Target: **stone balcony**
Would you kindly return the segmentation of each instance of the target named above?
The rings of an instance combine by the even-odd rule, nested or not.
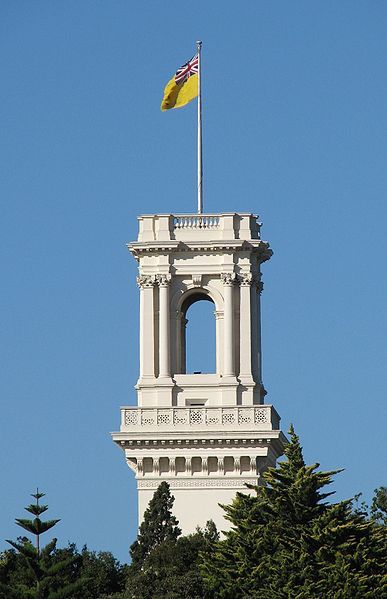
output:
[[[260,224],[257,220],[257,216],[249,213],[223,213],[221,214],[177,214],[143,215],[139,217],[139,229],[138,242],[181,241],[210,240],[214,241],[229,240],[260,240]]]
[[[121,419],[120,436],[124,433],[137,436],[146,435],[181,434],[187,433],[191,434],[216,433],[239,434],[278,431],[280,418],[272,405],[258,405],[260,406],[210,407],[165,407],[155,408],[121,407]]]

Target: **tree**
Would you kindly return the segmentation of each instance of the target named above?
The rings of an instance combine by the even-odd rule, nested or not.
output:
[[[97,552],[88,550],[85,545],[80,554],[81,565],[80,570],[80,575],[88,579],[87,584],[74,595],[74,599],[97,599],[104,596],[109,596],[125,589],[125,574],[128,567],[122,566],[114,556],[109,551],[101,551]]]
[[[333,493],[320,491],[332,482],[332,476],[338,472],[322,472],[317,470],[318,464],[306,467],[298,437],[291,428],[290,441],[285,450],[286,459],[275,468],[270,468],[264,476],[266,486],[250,487],[255,490],[255,496],[239,493],[231,506],[223,506],[226,514],[232,525],[224,540],[218,542],[210,557],[203,557],[202,572],[210,597],[232,599],[255,597],[262,599],[367,599],[384,596],[386,580],[383,576],[383,562],[386,558],[386,530],[376,526],[362,514],[354,511],[351,500],[328,504],[326,500]]]
[[[382,524],[387,525],[387,487],[380,487],[375,490],[370,512],[371,512],[371,517],[376,521]]]
[[[194,534],[173,539],[164,540],[150,551],[144,560],[141,569],[129,568],[125,593],[121,594],[119,599],[201,599],[206,596],[202,577],[200,573],[199,564],[203,555],[210,556],[215,542],[220,538],[213,521],[209,521],[204,530],[198,528]]]
[[[60,520],[41,521],[40,515],[48,509],[48,505],[41,505],[40,500],[45,494],[38,491],[31,496],[36,500],[35,504],[31,504],[25,508],[30,513],[34,515],[35,519],[15,519],[18,525],[35,536],[35,546],[27,537],[20,537],[15,541],[7,541],[17,552],[9,551],[5,553],[7,575],[2,575],[3,579],[0,583],[0,597],[20,599],[63,599],[67,597],[72,597],[77,590],[83,587],[87,580],[79,576],[80,561],[77,555],[71,555],[61,556],[56,547],[57,539],[53,539],[45,547],[41,548],[40,536],[56,525]],[[15,568],[10,567],[12,561]]]
[[[170,488],[167,482],[163,481],[156,490],[144,514],[144,519],[140,527],[138,537],[130,548],[130,553],[132,560],[132,566],[140,569],[145,559],[155,547],[166,541],[170,541],[175,542],[181,533],[181,529],[178,526],[178,521],[172,513],[174,498],[170,492]]]

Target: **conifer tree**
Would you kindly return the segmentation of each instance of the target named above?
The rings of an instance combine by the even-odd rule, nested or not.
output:
[[[226,534],[226,538],[218,543],[210,558],[203,557],[202,573],[209,593],[214,598],[233,599],[255,597],[262,599],[369,599],[384,596],[383,562],[386,558],[386,536],[362,515],[353,510],[351,501],[329,503],[325,500],[333,493],[321,491],[338,471],[322,472],[317,470],[318,464],[306,467],[298,437],[291,428],[290,441],[285,451],[286,460],[271,468],[264,475],[266,486],[254,487],[256,495],[252,496],[239,493],[231,505],[223,508],[233,527]]]
[[[63,599],[70,597],[88,581],[74,575],[74,570],[78,557],[71,555],[62,560],[56,556],[56,538],[52,539],[45,547],[41,547],[40,536],[58,523],[60,519],[42,521],[40,516],[48,509],[48,505],[40,505],[40,499],[46,495],[38,490],[32,496],[36,501],[25,508],[30,513],[34,515],[35,519],[15,519],[18,525],[35,536],[35,546],[27,537],[19,537],[17,541],[6,540],[22,557],[28,566],[27,575],[20,580],[14,581],[12,585],[0,584],[0,598],[2,593],[8,599]]]
[[[130,552],[133,567],[140,569],[145,559],[155,547],[166,541],[176,541],[182,531],[178,526],[179,522],[172,513],[174,498],[170,492],[170,488],[167,482],[163,481],[156,490],[144,514],[144,518],[139,530],[137,539],[130,548]]]

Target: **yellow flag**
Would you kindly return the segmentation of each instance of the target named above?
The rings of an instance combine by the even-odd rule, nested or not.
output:
[[[193,58],[184,65],[178,69],[176,73],[165,87],[163,99],[161,105],[161,110],[164,111],[169,109],[182,107],[198,96],[198,55],[196,54]]]

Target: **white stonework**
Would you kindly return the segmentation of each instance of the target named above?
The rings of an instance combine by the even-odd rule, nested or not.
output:
[[[247,492],[245,483],[257,484],[261,473],[282,454],[285,438],[279,428],[279,416],[272,406],[263,403],[265,392],[262,381],[260,317],[260,294],[262,289],[260,265],[273,255],[268,243],[260,239],[260,225],[253,214],[244,213],[198,215],[147,215],[139,217],[139,239],[127,246],[139,263],[140,313],[140,372],[136,387],[139,407],[122,407],[120,432],[113,433],[113,439],[124,451],[128,466],[134,471],[138,484],[139,506],[139,523],[155,490],[162,480],[168,481],[175,497],[174,511],[185,534],[191,532],[211,518],[223,530],[229,526],[218,503],[229,504],[237,491]],[[186,374],[186,313],[193,303],[202,300],[214,303],[214,324],[216,331],[216,373]]]

